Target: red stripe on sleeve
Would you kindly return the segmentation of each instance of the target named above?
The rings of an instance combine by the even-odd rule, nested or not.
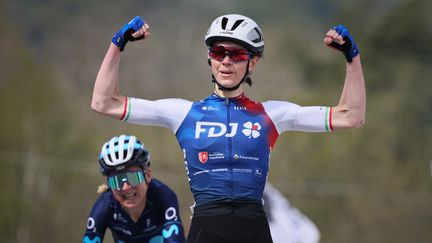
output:
[[[123,120],[125,118],[127,111],[127,109],[128,97],[125,97],[124,106],[123,114],[122,115],[120,119],[121,120]]]
[[[332,115],[333,107],[330,107],[329,122],[330,131],[333,131],[332,122]]]

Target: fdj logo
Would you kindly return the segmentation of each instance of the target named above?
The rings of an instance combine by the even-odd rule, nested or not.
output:
[[[231,132],[227,134],[227,127],[226,125],[222,123],[212,122],[197,122],[196,125],[195,138],[200,138],[200,134],[202,133],[206,133],[208,138],[209,137],[220,137],[224,135],[227,137],[233,137],[237,132],[238,123],[228,123],[231,128]]]
[[[219,137],[223,136],[228,137],[232,137],[236,135],[238,127],[238,123],[229,123],[230,131],[228,134],[228,129],[226,125],[222,123],[214,122],[197,122],[196,124],[195,137],[196,139],[200,138],[201,134],[207,135],[207,137]],[[252,124],[252,122],[247,122],[243,124],[244,129],[243,130],[243,134],[248,137],[251,138],[251,137],[256,138],[261,134],[257,131],[261,129],[261,126],[257,123]]]

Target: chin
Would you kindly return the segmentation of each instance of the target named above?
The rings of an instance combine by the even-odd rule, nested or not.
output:
[[[140,200],[124,200],[126,201],[122,201],[121,204],[124,208],[127,208],[132,209],[138,207],[140,204]]]
[[[222,81],[217,81],[223,86],[229,88],[236,86],[239,82],[231,80],[229,80],[219,79]]]
[[[121,203],[121,204],[123,208],[132,209],[136,208],[138,205],[139,204],[134,203],[125,202]]]

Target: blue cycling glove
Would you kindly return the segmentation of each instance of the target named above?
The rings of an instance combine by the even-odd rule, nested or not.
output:
[[[332,29],[336,31],[339,35],[341,35],[345,43],[341,45],[335,42],[333,42],[329,45],[341,51],[344,55],[347,61],[348,62],[352,62],[352,59],[358,55],[360,53],[356,43],[346,27],[342,25],[338,25],[338,26],[331,28]]]
[[[128,41],[134,41],[139,40],[144,38],[144,36],[143,35],[138,37],[133,37],[132,34],[133,33],[137,31],[145,24],[144,20],[140,17],[136,15],[129,23],[125,25],[116,33],[112,39],[112,41],[116,46],[120,47],[120,51],[123,51],[125,46],[126,45]]]

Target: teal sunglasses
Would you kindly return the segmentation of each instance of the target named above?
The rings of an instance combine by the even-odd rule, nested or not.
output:
[[[111,176],[110,175],[107,179],[108,187],[114,190],[120,190],[123,188],[123,184],[126,182],[133,187],[138,186],[140,183],[145,182],[145,178],[144,171],[137,171],[133,172],[127,172],[121,173]]]

